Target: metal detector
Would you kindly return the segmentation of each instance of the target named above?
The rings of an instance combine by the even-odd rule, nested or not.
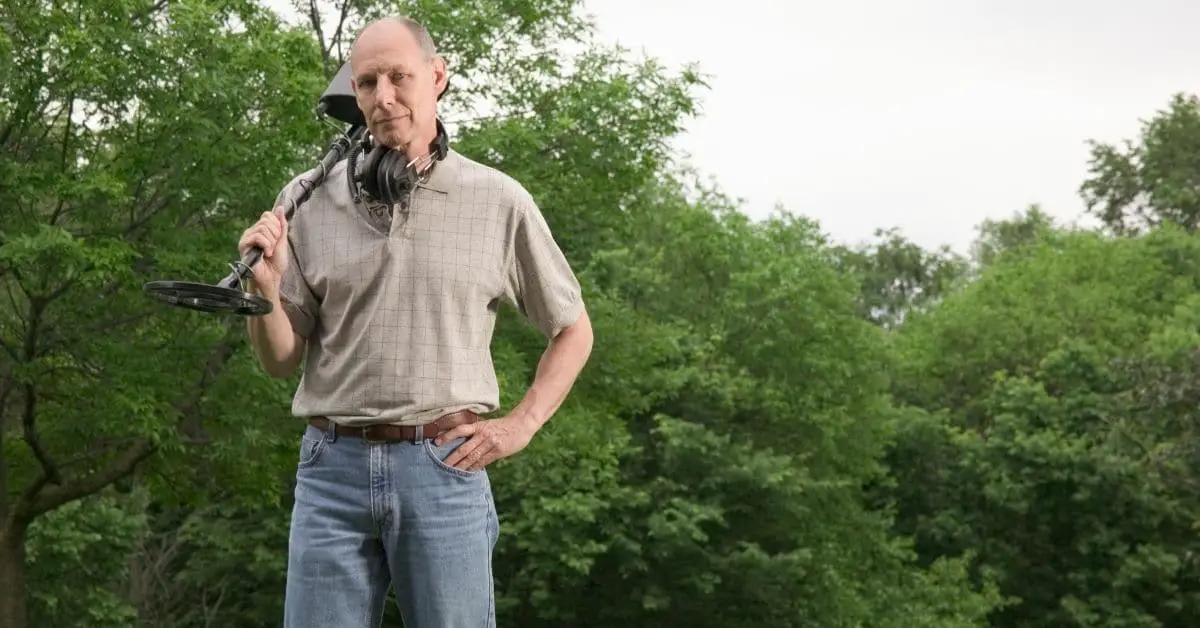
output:
[[[167,304],[207,313],[235,314],[245,316],[261,316],[273,312],[271,301],[245,291],[244,281],[253,274],[253,268],[261,259],[263,250],[255,246],[244,258],[231,264],[232,272],[216,284],[168,280],[151,281],[143,285],[143,291],[152,298]],[[330,149],[313,171],[297,181],[301,192],[291,200],[284,217],[290,222],[297,208],[309,198],[314,190],[323,183],[329,171],[366,132],[366,122],[351,89],[351,65],[346,61],[318,100],[317,111],[319,116],[336,120],[350,125],[344,134],[333,142]]]

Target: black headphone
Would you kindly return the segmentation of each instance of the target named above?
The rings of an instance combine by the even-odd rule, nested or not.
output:
[[[364,194],[371,199],[390,206],[407,202],[408,196],[420,181],[425,172],[436,162],[445,158],[449,149],[449,138],[442,121],[437,118],[436,123],[437,134],[429,146],[429,157],[409,161],[404,153],[373,142],[372,138],[368,133],[351,152],[348,158],[347,174],[352,197],[357,203]],[[361,153],[366,153],[360,162],[358,158]]]

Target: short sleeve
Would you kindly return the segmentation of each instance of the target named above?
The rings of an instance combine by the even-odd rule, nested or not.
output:
[[[505,299],[516,307],[528,320],[548,338],[553,338],[564,328],[574,323],[583,311],[580,283],[554,238],[541,212],[532,200],[527,199],[516,208],[514,229],[506,282]]]
[[[302,256],[303,244],[297,241],[295,229],[289,223],[288,244],[288,265],[281,280],[280,295],[284,312],[288,317],[295,332],[307,339],[315,327],[319,302],[303,275],[303,266],[300,260]],[[275,206],[283,204],[292,185],[290,184],[277,195]]]
[[[288,248],[289,262],[281,282],[280,295],[283,308],[291,323],[293,330],[302,337],[308,338],[315,326],[318,307],[318,302],[316,298],[304,277],[292,239],[289,235],[289,244]]]

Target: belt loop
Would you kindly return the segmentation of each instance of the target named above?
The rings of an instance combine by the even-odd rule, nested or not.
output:
[[[325,427],[326,439],[330,442],[336,442],[337,438],[337,424],[330,418],[326,416],[326,421],[327,423]]]
[[[413,426],[413,444],[419,444],[423,442],[424,436],[424,425],[419,424]]]

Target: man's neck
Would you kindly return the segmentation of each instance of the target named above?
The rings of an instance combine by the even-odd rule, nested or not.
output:
[[[433,143],[436,138],[436,130],[433,131],[423,134],[409,144],[405,149],[405,153],[407,157],[408,161],[421,158],[431,153]]]

